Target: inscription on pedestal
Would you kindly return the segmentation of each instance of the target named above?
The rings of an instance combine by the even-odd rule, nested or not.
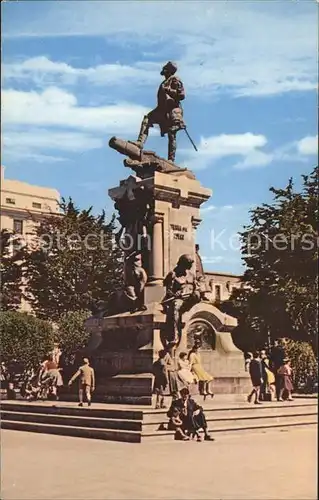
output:
[[[175,224],[170,224],[170,227],[173,235],[173,239],[180,240],[180,241],[185,239],[185,233],[189,232],[187,227]]]
[[[175,209],[171,209],[168,214],[168,226],[169,240],[168,244],[169,260],[169,270],[171,270],[176,264],[181,254],[194,254],[195,244],[190,215],[187,213]]]

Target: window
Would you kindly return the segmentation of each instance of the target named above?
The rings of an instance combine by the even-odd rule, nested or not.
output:
[[[18,219],[14,219],[13,222],[13,229],[15,233],[19,234],[23,234],[23,221]]]
[[[36,202],[32,202],[32,207],[37,209],[41,209],[42,206],[41,203]]]
[[[15,205],[15,199],[11,198],[6,198],[6,203],[8,204]]]
[[[221,300],[221,286],[219,285],[215,285],[215,300],[218,302],[222,301]]]

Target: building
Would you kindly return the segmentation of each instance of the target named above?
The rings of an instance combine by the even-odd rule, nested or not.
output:
[[[6,179],[4,175],[5,168],[1,165],[1,194],[0,217],[0,230],[6,229],[15,234],[23,237],[26,242],[32,238],[37,219],[41,218],[46,214],[52,214],[60,212],[58,202],[60,198],[59,192],[55,189],[44,187],[40,187],[16,180]],[[29,305],[24,299],[21,305],[21,309],[27,311],[31,309]]]
[[[46,214],[59,212],[58,202],[60,198],[59,192],[55,189],[45,187],[41,187],[16,180],[6,179],[4,175],[5,168],[1,165],[1,195],[0,218],[0,225],[1,229],[6,229],[20,235],[26,236],[32,232],[36,219]]]
[[[205,272],[205,276],[208,289],[212,292],[212,299],[217,302],[220,302],[228,300],[234,288],[242,288],[241,276],[228,273],[212,272]]]

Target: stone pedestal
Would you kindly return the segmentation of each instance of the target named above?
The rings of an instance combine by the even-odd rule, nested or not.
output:
[[[164,347],[161,340],[164,331],[165,317],[157,303],[149,304],[147,312],[131,314],[126,313],[99,319],[91,318],[87,321],[87,327],[91,333],[91,337],[87,353],[96,372],[97,385],[95,395],[95,399],[101,402],[127,404],[151,405],[153,381],[152,368],[154,362],[158,357],[158,351]],[[210,303],[202,302],[193,307],[183,318],[185,323],[180,344],[177,349],[176,355],[183,351],[188,352],[193,344],[193,331],[203,327],[202,337],[203,347],[200,352],[204,367],[214,378],[213,386],[215,394],[246,394],[250,386],[250,380],[248,374],[244,369],[244,360],[243,353],[234,346],[232,339],[231,332],[237,323],[235,319],[222,313]],[[197,385],[191,388],[193,394],[197,392]]]
[[[95,394],[95,399],[101,402],[113,403],[151,405],[153,380],[152,367],[158,352],[162,347],[160,336],[166,317],[154,303],[146,312],[131,314],[127,313],[103,318],[91,318],[87,321],[86,326],[92,335],[87,349],[87,353],[95,370],[97,383]]]
[[[126,193],[133,196],[134,190],[142,186],[151,192],[154,201],[153,214],[151,221],[152,225],[149,244],[150,256],[150,272],[148,284],[145,293],[146,303],[148,304],[154,301],[159,301],[163,295],[162,280],[175,266],[181,254],[190,254],[195,258],[195,243],[196,229],[201,220],[199,214],[201,204],[208,200],[211,195],[211,190],[202,187],[198,180],[189,177],[189,172],[178,171],[174,175],[155,171],[152,176],[143,179],[132,175],[127,179],[120,182],[120,186],[109,190],[109,195],[115,202]]]
[[[128,179],[121,181],[119,186],[109,190],[109,194],[113,201],[134,199],[135,193],[140,192],[147,193],[152,202],[147,222],[148,250],[148,282],[144,290],[145,302],[147,310],[143,312],[119,314],[103,318],[90,318],[87,322],[87,327],[91,333],[91,338],[88,348],[88,354],[96,372],[97,385],[95,396],[98,401],[150,405],[152,401],[152,386],[153,382],[152,367],[154,362],[158,357],[158,351],[163,348],[162,341],[166,318],[159,304],[164,295],[163,279],[176,265],[181,254],[191,254],[195,258],[195,231],[200,222],[199,212],[201,204],[209,199],[211,191],[201,186],[192,173],[178,168],[174,171],[173,166],[162,165],[170,173],[154,170],[150,159],[149,170],[143,170],[139,162],[135,169],[141,177],[131,175]],[[200,302],[183,316],[184,327],[180,344],[177,349],[177,354],[182,351],[187,351],[192,347],[194,331],[200,329],[203,342],[202,359],[205,369],[214,376],[214,392],[219,393],[240,393],[247,392],[248,375],[244,370],[244,360],[242,352],[237,349],[232,342],[231,331],[237,324],[235,319],[222,313],[209,302]]]

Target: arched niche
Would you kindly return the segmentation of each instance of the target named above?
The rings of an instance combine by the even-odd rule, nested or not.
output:
[[[195,339],[200,339],[201,343],[201,347],[204,349],[211,350],[209,349],[216,350],[216,333],[210,321],[204,318],[196,317],[191,319],[186,328],[186,336],[187,348],[191,349],[194,344]]]
[[[231,332],[237,325],[237,320],[229,315],[223,313],[216,307],[209,303],[202,302],[196,305],[183,315],[184,328],[183,331],[182,345],[186,348],[191,348],[195,337],[201,338],[202,346],[204,350],[209,350],[218,352],[221,354],[240,353],[239,349],[233,343]]]

